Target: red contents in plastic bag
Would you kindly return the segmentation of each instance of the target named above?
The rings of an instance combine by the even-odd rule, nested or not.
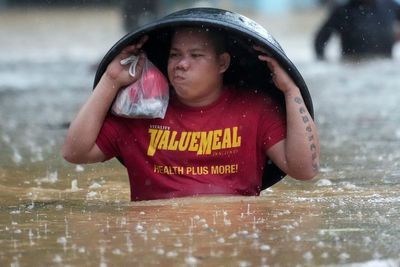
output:
[[[138,101],[139,97],[138,92],[139,88],[139,84],[137,83],[133,83],[135,84],[130,85],[129,90],[130,98],[133,103],[139,102]]]
[[[142,84],[143,88],[144,98],[156,98],[167,95],[169,90],[167,81],[163,74],[152,64],[148,64],[148,68],[146,72],[144,74],[143,72]]]
[[[136,118],[164,118],[168,104],[169,94],[169,85],[167,80],[161,71],[146,58],[141,75],[135,82],[120,90],[114,102],[111,110],[114,114],[125,117]]]
[[[136,102],[138,101],[138,91],[142,89],[143,97],[144,99],[153,98],[159,98],[168,95],[169,86],[168,88],[168,82],[164,76],[151,62],[148,61],[144,64],[148,64],[147,65],[143,72],[139,82],[136,82],[129,86],[130,92],[131,101]]]

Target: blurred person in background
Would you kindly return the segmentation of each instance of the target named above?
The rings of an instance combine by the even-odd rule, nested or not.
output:
[[[336,7],[318,31],[314,43],[314,47],[317,59],[325,59],[325,48],[332,34],[338,34],[341,45],[341,54],[344,59],[358,59],[376,57],[383,57],[388,58],[392,57],[392,49],[395,44],[400,38],[398,30],[400,19],[400,4],[392,0],[348,0],[350,1]]]

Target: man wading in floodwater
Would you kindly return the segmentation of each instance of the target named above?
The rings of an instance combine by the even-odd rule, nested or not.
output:
[[[63,148],[63,157],[71,163],[89,163],[100,162],[116,157],[122,160],[129,174],[132,201],[203,195],[243,195],[248,196],[259,195],[265,163],[270,159],[284,172],[296,179],[305,180],[313,178],[318,173],[319,159],[319,140],[315,125],[305,105],[299,89],[290,77],[273,58],[269,57],[264,47],[254,47],[261,62],[267,64],[273,75],[273,83],[284,94],[286,111],[271,97],[258,90],[241,90],[241,88],[225,85],[223,81],[224,74],[230,66],[231,56],[226,50],[223,37],[217,30],[198,27],[177,27],[173,33],[168,60],[168,78],[171,85],[171,95],[167,111],[164,119],[130,119],[111,115],[108,111],[119,89],[135,81],[141,74],[143,63],[143,57],[139,60],[136,77],[131,77],[128,73],[128,67],[120,64],[121,60],[133,54],[137,56],[148,39],[146,35],[137,43],[124,49],[108,66],[93,92],[71,124]]]

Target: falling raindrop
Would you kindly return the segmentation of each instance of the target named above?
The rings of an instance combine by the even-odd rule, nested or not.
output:
[[[81,165],[76,165],[75,170],[77,172],[82,172],[86,169]]]
[[[307,261],[311,261],[314,257],[312,253],[313,252],[308,251],[307,252],[303,254],[303,258]]]
[[[23,158],[22,157],[17,148],[13,148],[13,152],[12,159],[15,164],[19,165],[22,161]]]
[[[62,261],[63,261],[61,256],[57,254],[58,255],[54,255],[53,260],[54,263],[62,263]]]
[[[73,179],[71,182],[71,191],[74,192],[79,191],[78,183],[77,179]]]
[[[260,246],[260,250],[263,251],[268,251],[272,248],[268,245],[264,244]]]
[[[189,256],[185,258],[185,260],[186,264],[191,265],[196,265],[198,261],[195,257],[191,256]]]

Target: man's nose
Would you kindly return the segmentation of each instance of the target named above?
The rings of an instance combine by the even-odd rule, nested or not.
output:
[[[176,68],[179,69],[183,70],[187,70],[189,66],[189,59],[185,56],[181,56],[183,57],[180,57],[176,65]]]

